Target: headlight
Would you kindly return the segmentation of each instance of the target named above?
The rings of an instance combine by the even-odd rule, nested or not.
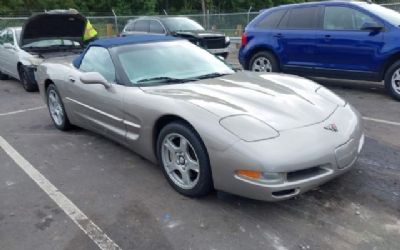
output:
[[[225,37],[225,42],[226,44],[230,43],[230,37],[228,36]]]
[[[220,120],[220,124],[227,130],[241,139],[248,142],[271,139],[279,136],[279,132],[267,124],[251,116],[247,115],[237,115],[235,116],[231,116],[224,118]]]
[[[316,93],[323,97],[329,101],[336,104],[340,106],[345,106],[347,102],[340,97],[331,91],[325,88],[325,87],[321,87],[316,90]]]

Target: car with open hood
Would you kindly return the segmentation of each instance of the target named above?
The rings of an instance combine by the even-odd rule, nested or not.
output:
[[[30,92],[37,90],[37,83],[34,76],[35,66],[35,61],[50,57],[69,55],[79,53],[83,50],[83,35],[85,30],[86,18],[80,14],[66,10],[54,10],[34,15],[27,20],[22,28],[20,27],[7,28],[0,32],[0,78],[5,79],[8,77],[13,77],[22,82],[24,89]]]
[[[20,39],[21,27],[8,27],[1,31],[0,32],[0,80],[5,80],[11,77],[19,80],[26,91],[31,92],[37,90],[37,86],[36,82],[34,78],[33,69],[31,66],[30,57],[31,59],[32,55],[21,48],[20,43],[19,44]]]
[[[206,30],[198,23],[190,18],[184,17],[158,16],[154,16],[150,17],[142,17],[128,21],[121,34],[122,36],[133,35],[154,34],[163,35],[167,35],[186,39],[195,44],[207,50],[212,54],[226,58],[228,57],[229,53],[230,38],[223,33],[215,31]]]
[[[269,73],[235,72],[225,62],[186,40],[168,36],[150,35],[138,35],[117,38],[101,39],[91,43],[79,56],[75,55],[47,58],[38,65],[36,73],[39,89],[54,124],[59,130],[67,130],[74,125],[93,131],[118,142],[151,161],[159,164],[170,185],[181,194],[192,197],[203,196],[216,189],[260,200],[275,201],[291,198],[326,182],[350,170],[356,161],[364,142],[362,122],[359,113],[348,103],[327,89],[309,80],[295,76]]]

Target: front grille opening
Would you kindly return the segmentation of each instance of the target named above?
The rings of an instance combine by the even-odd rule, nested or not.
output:
[[[302,180],[306,179],[320,175],[324,174],[328,171],[326,169],[322,168],[319,166],[315,167],[314,167],[297,171],[289,172],[287,174],[287,180],[290,182]]]
[[[272,195],[276,197],[281,197],[290,195],[294,195],[296,193],[296,189],[287,189],[289,190],[285,190],[274,192],[272,192]]]

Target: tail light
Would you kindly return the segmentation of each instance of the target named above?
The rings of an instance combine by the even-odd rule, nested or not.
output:
[[[241,45],[243,46],[247,45],[248,41],[248,38],[246,34],[244,32],[241,37]]]

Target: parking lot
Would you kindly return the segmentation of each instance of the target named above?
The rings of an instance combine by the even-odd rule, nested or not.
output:
[[[104,250],[119,246],[123,249],[275,249],[400,249],[400,104],[385,94],[382,84],[319,79],[318,81],[343,97],[361,112],[365,121],[366,141],[364,149],[354,169],[347,174],[310,192],[291,200],[275,203],[259,202],[220,192],[216,192],[202,199],[189,199],[178,194],[169,186],[160,169],[127,149],[91,132],[77,128],[69,132],[63,132],[56,130],[38,93],[28,93],[14,80],[0,81],[0,140],[0,176],[0,249],[11,250],[38,249],[42,250],[69,249],[99,249],[99,241]],[[58,189],[57,194],[47,193],[35,183],[47,184],[28,169],[37,169],[47,181]],[[85,223],[97,225],[96,230],[85,227],[82,231],[74,219],[75,211],[86,216]],[[234,53],[230,61],[236,64]],[[66,206],[60,207],[55,200]]]

